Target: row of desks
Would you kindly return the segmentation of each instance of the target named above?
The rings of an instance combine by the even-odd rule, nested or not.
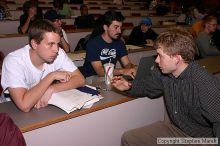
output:
[[[108,3],[109,2],[104,2],[99,4],[91,4],[87,5],[89,10],[90,12],[90,10],[95,8],[104,9],[109,9],[109,7],[114,7],[118,9],[118,10],[123,9],[131,9],[129,10],[133,9],[136,10],[143,9],[147,9],[143,6],[145,5],[120,5],[116,5],[110,2]],[[7,5],[10,11],[11,10],[15,10],[20,9],[22,8],[22,4],[7,4]],[[68,4],[69,7],[73,9],[80,10],[80,8],[81,4]],[[44,8],[51,8],[51,9],[53,8],[53,4],[39,4],[39,7]],[[154,11],[153,11],[151,12],[156,12]]]
[[[132,16],[132,13],[139,13],[141,17],[142,16],[146,16],[150,14],[149,11],[145,10],[120,10],[123,15],[126,16]],[[12,10],[10,11],[11,17],[12,19],[17,20],[18,20],[23,13],[23,11],[21,10]],[[110,9],[90,9],[89,12],[91,14],[104,14],[105,12],[109,10]],[[73,15],[76,16],[80,16],[80,10],[72,10]],[[42,12],[44,13],[47,11],[45,10]]]
[[[6,35],[0,35],[0,43],[1,45],[0,50],[6,55],[11,52],[22,47],[26,44],[28,44],[28,38],[26,35],[12,34],[8,34]],[[67,36],[71,47],[71,51],[73,52],[80,38],[82,38],[91,33],[92,30],[90,29],[76,29],[78,30],[74,30],[71,32],[67,33]],[[173,27],[171,26],[154,26],[153,29],[158,33],[160,33],[166,30],[170,27]],[[128,28],[127,28],[124,30],[122,35],[126,36],[129,35],[132,29],[132,27]]]
[[[14,34],[18,33],[18,27],[20,23],[19,20],[3,20],[5,21],[0,21],[0,34]],[[152,22],[155,26],[156,25],[160,22],[158,21],[175,20],[177,19],[177,16],[151,16]],[[140,21],[144,16],[127,16],[124,21],[125,23],[130,22],[128,23],[133,23],[134,26],[138,25]],[[63,22],[67,25],[73,25],[75,20],[76,19],[72,18],[70,19],[62,19]]]

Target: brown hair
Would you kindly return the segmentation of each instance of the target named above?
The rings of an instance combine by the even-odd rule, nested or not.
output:
[[[196,46],[194,40],[192,36],[188,31],[181,27],[176,27],[171,29],[166,32],[161,33],[158,37],[155,42],[155,48],[158,49],[158,46],[159,44],[163,46],[164,48],[164,50],[163,50],[166,54],[171,56],[176,55],[181,55],[181,56],[186,63],[189,63],[193,61],[194,59],[195,54],[196,50]]]
[[[217,17],[213,15],[206,15],[203,19],[202,23],[203,21],[203,26],[205,29],[205,25],[213,20],[216,20],[217,22]]]
[[[38,45],[41,41],[42,41],[45,33],[48,32],[52,32],[56,33],[60,35],[61,33],[61,31],[57,28],[55,27],[53,23],[48,20],[37,20],[32,23],[28,32],[29,42],[29,43],[32,48],[31,44],[31,40],[34,39]]]

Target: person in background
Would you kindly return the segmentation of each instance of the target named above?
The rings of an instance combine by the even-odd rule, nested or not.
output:
[[[219,51],[220,49],[220,40],[219,42],[220,34],[220,12],[217,12],[216,14],[217,18],[217,22],[218,24],[217,29],[214,33],[212,38],[213,38],[214,43],[217,47]]]
[[[0,145],[3,146],[26,146],[26,143],[24,138],[19,128],[15,125],[13,121],[9,116],[8,114],[4,113],[0,113]]]
[[[9,9],[7,5],[6,1],[1,1],[0,4],[0,20],[3,20],[8,19],[12,16],[11,15],[9,11]]]
[[[43,18],[43,13],[42,9],[39,5],[39,0],[30,0],[33,4],[34,2],[34,6],[35,4],[37,8],[37,14],[39,18]]]
[[[42,15],[37,13],[37,6],[35,2],[30,1],[26,1],[23,5],[23,10],[24,14],[20,16],[20,24],[18,28],[18,32],[22,34],[26,34],[28,31],[30,26],[33,22],[34,21],[38,19],[42,19]]]
[[[128,40],[128,44],[137,45],[149,44],[153,44],[153,41],[157,38],[158,34],[151,28],[152,24],[152,22],[150,18],[146,17],[144,19],[143,17],[139,25],[133,28],[133,29],[130,35]]]
[[[203,22],[204,30],[198,34],[198,36],[196,40],[196,43],[201,57],[204,58],[212,56],[215,56],[220,55],[220,52],[212,39],[212,36],[215,31],[216,31],[217,27],[217,18],[213,15],[208,15],[204,17]]]
[[[171,138],[175,137],[192,138],[220,138],[220,83],[218,79],[211,74],[203,67],[198,64],[194,59],[196,48],[195,42],[192,36],[185,30],[180,28],[177,28],[161,33],[155,41],[155,48],[157,52],[156,64],[148,70],[150,70],[149,76],[148,74],[133,80],[133,82],[129,82],[121,77],[113,77],[112,81],[112,85],[120,91],[125,91],[133,97],[148,97],[152,99],[163,96],[170,121],[161,121],[139,128],[128,131],[123,134],[121,144],[123,146],[139,146],[141,145],[146,146],[150,145],[152,146],[157,145],[157,138]]]
[[[135,65],[132,64],[128,57],[128,53],[126,49],[125,45],[121,39],[120,40],[121,33],[121,29],[124,18],[124,16],[119,12],[112,10],[106,12],[103,16],[102,34],[95,37],[88,41],[87,45],[86,46],[86,56],[85,61],[83,67],[79,69],[83,74],[85,77],[94,76],[92,75],[104,76],[104,72],[103,65],[110,62],[116,65],[117,61],[121,61],[123,68],[115,68],[113,73],[114,75],[127,74],[131,74],[135,72]]]
[[[93,28],[95,25],[95,20],[93,16],[88,13],[88,9],[87,5],[84,4],[80,6],[80,10],[81,16],[76,17],[74,22],[74,26],[75,24],[77,28]]]
[[[204,27],[203,22],[203,18],[208,14],[208,10],[206,10],[206,9],[202,7],[200,7],[192,9],[194,10],[193,13],[194,11],[193,15],[194,13],[193,17],[194,15],[195,20],[191,27],[190,31],[195,39],[198,37],[199,32],[203,31]]]
[[[45,13],[44,18],[45,19],[51,20],[50,21],[59,29],[60,29],[61,33],[60,37],[61,35],[60,47],[63,48],[66,53],[70,52],[70,47],[67,37],[66,33],[62,28],[62,23],[61,18],[57,13],[57,11],[53,10],[49,10]]]
[[[56,10],[59,15],[59,11],[63,9],[63,4],[62,0],[53,0],[53,9]]]
[[[79,87],[85,85],[85,80],[83,76],[74,64],[66,54],[63,49],[59,49],[60,37],[60,29],[56,28],[53,23],[47,20],[36,20],[31,26],[28,33],[29,44],[7,55],[4,60],[2,70],[2,78],[1,82],[3,89],[4,93],[9,93],[11,98],[20,110],[24,112],[28,112],[34,107],[38,109],[42,108],[47,106],[48,102],[52,95],[54,93]]]

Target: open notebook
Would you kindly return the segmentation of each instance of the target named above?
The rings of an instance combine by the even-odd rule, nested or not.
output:
[[[100,96],[96,90],[91,88],[91,86],[86,86],[79,89],[73,89],[56,93],[52,95],[52,96],[48,102],[48,104],[50,104],[58,107],[68,113],[72,112],[78,109],[89,107],[104,97]]]

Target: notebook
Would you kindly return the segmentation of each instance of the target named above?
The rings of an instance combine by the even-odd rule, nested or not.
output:
[[[98,94],[100,93],[96,90],[91,88],[91,86],[86,85],[85,87],[81,87],[77,89],[73,89],[65,91],[57,92],[59,93],[54,93],[48,102],[48,104],[50,104],[58,107],[68,113],[70,113],[78,109],[91,107],[92,104],[97,102],[104,97]]]

